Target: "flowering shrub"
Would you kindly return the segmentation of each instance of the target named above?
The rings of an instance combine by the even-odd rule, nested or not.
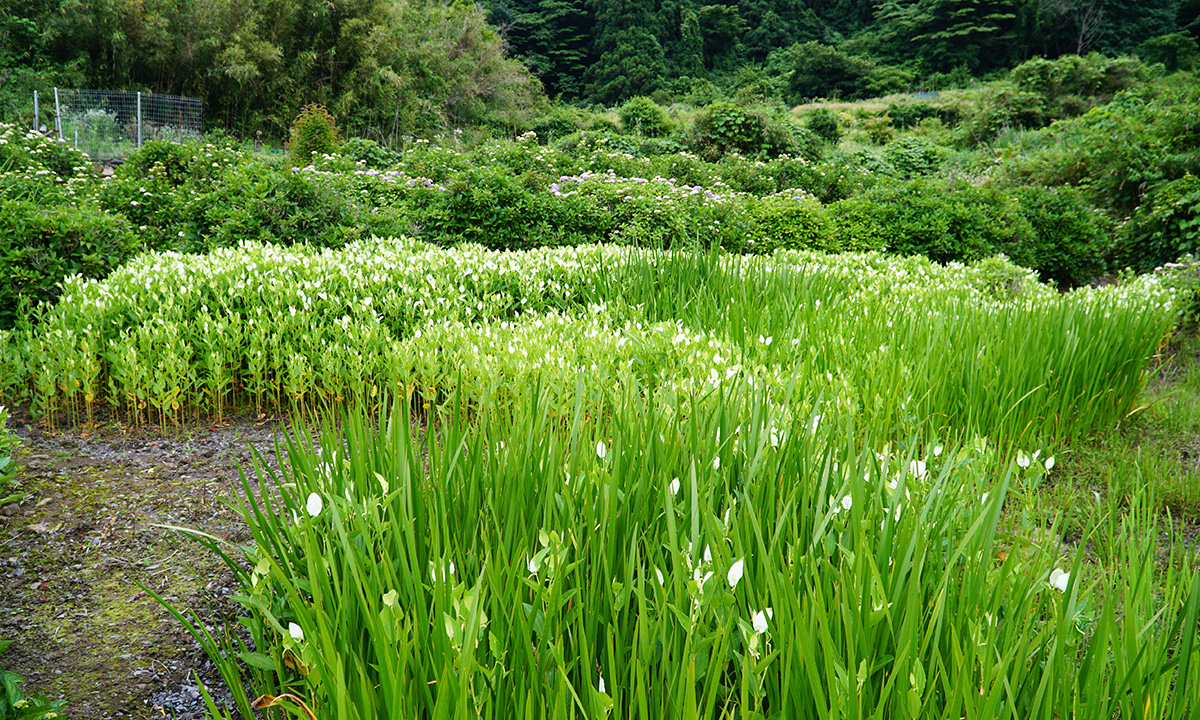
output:
[[[25,199],[42,202],[71,202],[78,195],[85,195],[87,187],[95,182],[95,175],[86,155],[54,139],[4,123],[0,123],[0,197],[11,199]]]

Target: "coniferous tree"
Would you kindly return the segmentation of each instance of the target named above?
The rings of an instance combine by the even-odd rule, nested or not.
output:
[[[1098,41],[1098,49],[1109,55],[1132,53],[1144,40],[1178,31],[1176,21],[1179,5],[1178,0],[1106,0],[1103,4],[1103,29]]]
[[[702,77],[704,73],[704,45],[702,33],[696,12],[689,8],[684,12],[680,30],[681,38],[675,54],[676,60],[676,76]]]
[[[596,14],[596,28],[594,46],[596,61],[588,74],[588,97],[594,101],[612,104],[636,95],[647,95],[660,86],[666,74],[665,52],[654,31],[659,28],[652,0],[617,0],[610,2],[593,0],[592,6]]]
[[[493,7],[490,18],[502,31],[513,55],[527,64],[541,79],[550,95],[573,99],[579,98],[584,89],[583,80],[590,64],[592,16],[582,0],[507,0]]]
[[[1020,43],[1019,28],[1023,16],[1021,0],[889,0],[880,10],[883,31],[894,60],[904,60],[916,54],[928,70],[945,72],[964,65],[973,71],[986,71],[1002,65],[1009,57],[1012,46]]]

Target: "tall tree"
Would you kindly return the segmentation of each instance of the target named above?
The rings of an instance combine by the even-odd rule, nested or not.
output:
[[[1179,6],[1178,0],[1105,0],[1103,7],[1103,28],[1098,43],[1100,51],[1110,55],[1131,53],[1143,42],[1153,37],[1176,32],[1178,28],[1176,22]]]
[[[928,70],[946,72],[963,64],[974,71],[987,71],[1011,61],[1011,48],[1021,40],[1019,31],[1023,16],[1022,0],[890,0],[881,6],[880,17],[884,24],[884,33],[893,54],[902,59],[915,51]]]
[[[688,9],[684,13],[680,31],[681,37],[674,55],[676,61],[675,66],[676,74],[680,76],[701,77],[704,73],[704,42],[702,32],[697,14],[694,9]]]
[[[637,95],[646,95],[661,86],[666,70],[665,54],[656,34],[660,24],[652,0],[592,0],[592,7],[596,15],[596,24],[594,52],[597,58],[588,76],[588,95],[593,101],[611,103]]]
[[[571,100],[579,98],[584,88],[583,79],[590,65],[591,31],[594,21],[583,0],[510,0],[493,7],[490,19],[499,25],[513,55],[527,64],[542,80],[548,93]]]
[[[1075,54],[1082,55],[1094,50],[1103,30],[1104,20],[1104,0],[1041,0],[1038,23],[1039,27],[1040,48],[1043,55],[1054,57],[1064,54]]]
[[[737,5],[704,5],[697,9],[697,18],[702,33],[706,65],[713,67],[724,64],[727,70],[740,59],[741,39],[747,28],[746,21],[740,16]]]

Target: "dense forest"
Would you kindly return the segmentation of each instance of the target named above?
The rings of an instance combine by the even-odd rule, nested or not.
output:
[[[837,93],[845,97],[901,91],[922,85],[941,85],[1007,68],[1035,56],[1053,57],[1099,51],[1110,55],[1142,52],[1159,55],[1200,31],[1196,0],[1149,0],[1143,3],[1097,0],[912,0],[809,2],[802,0],[750,0],[711,4],[686,0],[627,0],[589,3],[581,0],[495,0],[490,17],[503,31],[514,53],[538,72],[551,95],[610,104],[634,94],[684,95],[715,81],[719,85],[760,83],[763,76],[789,79],[798,68],[818,70],[827,80],[815,84],[791,83],[783,88],[786,101]]]
[[[707,4],[699,0],[488,0],[488,5],[433,0],[0,0],[0,113],[14,121],[31,112],[31,91],[55,86],[136,89],[204,98],[209,125],[243,135],[259,130],[280,139],[300,107],[313,101],[327,105],[350,132],[386,140],[471,126],[513,135],[546,111],[549,98],[571,103],[611,106],[644,94],[663,104],[684,100],[697,106],[739,95],[789,104],[816,97],[862,98],[897,92],[963,86],[1033,58],[1077,54],[1136,55],[1171,71],[1194,64],[1200,25],[1200,0],[836,0],[760,0]]]

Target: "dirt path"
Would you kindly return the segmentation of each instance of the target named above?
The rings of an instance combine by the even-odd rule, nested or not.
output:
[[[115,717],[200,717],[201,702],[192,675],[214,676],[205,656],[176,620],[136,585],[138,581],[172,601],[197,609],[206,618],[233,613],[231,576],[215,558],[196,543],[155,524],[193,527],[238,543],[249,539],[235,512],[222,504],[239,485],[238,464],[250,471],[253,446],[273,461],[276,423],[241,421],[225,427],[190,427],[165,438],[152,431],[135,431],[112,423],[85,437],[78,433],[46,434],[19,412],[9,422],[24,444],[16,459],[17,477],[27,498],[0,508],[0,638],[14,641],[0,658],[0,667],[26,677],[25,692],[68,701],[68,716],[85,720]]]

